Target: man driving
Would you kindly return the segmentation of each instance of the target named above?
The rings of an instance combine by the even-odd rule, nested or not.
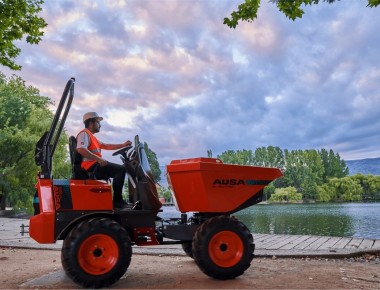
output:
[[[113,178],[112,188],[113,186],[113,208],[123,208],[128,204],[123,200],[122,193],[126,171],[125,166],[109,162],[102,157],[101,150],[116,150],[131,145],[131,141],[128,140],[120,144],[106,144],[97,139],[94,135],[100,131],[101,126],[100,122],[104,119],[95,112],[88,112],[83,115],[83,120],[85,128],[77,134],[77,151],[82,155],[83,159],[81,165],[82,169],[93,174],[96,179],[106,179]]]

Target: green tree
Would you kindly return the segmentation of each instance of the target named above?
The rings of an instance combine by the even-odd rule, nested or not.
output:
[[[317,195],[317,183],[315,179],[313,179],[313,173],[309,171],[309,174],[306,174],[302,182],[300,192],[302,195],[303,199],[307,200],[310,199],[315,199]]]
[[[236,11],[232,11],[230,18],[224,18],[224,23],[231,28],[236,28],[239,22],[240,21],[244,21],[253,22],[257,17],[257,13],[260,6],[261,0],[245,0],[245,2],[239,5]],[[275,3],[279,10],[285,14],[287,18],[294,20],[298,18],[302,18],[304,13],[303,6],[310,5],[315,5],[324,2],[333,3],[337,0],[270,0],[270,2]],[[380,0],[367,0],[368,2],[367,7],[375,7],[380,4]]]
[[[317,185],[322,184],[322,178],[324,170],[320,156],[316,150],[304,150],[303,153],[303,173],[301,183],[301,188],[300,192],[302,193],[304,199],[315,199],[317,194]]]
[[[5,0],[0,2],[0,13],[1,17],[0,22],[0,64],[8,67],[14,70],[20,70],[21,66],[17,65],[15,62],[16,57],[20,54],[21,50],[20,48],[16,47],[15,42],[25,38],[26,42],[32,44],[38,44],[43,36],[43,30],[47,25],[43,18],[37,16],[42,9],[43,0]]]
[[[278,147],[270,146],[266,147],[262,147],[256,148],[254,155],[253,161],[253,165],[267,167],[275,167],[280,169],[284,169],[285,162],[284,155],[283,151]]]
[[[359,184],[360,184],[363,189],[363,200],[380,200],[380,176],[375,176],[370,174],[366,175],[361,174],[357,174],[353,176],[350,177],[353,179]]]
[[[40,96],[38,89],[31,87],[27,87],[22,79],[14,76],[8,80],[4,75],[0,75],[0,146],[3,150],[0,150],[0,192],[2,203],[2,210],[8,202],[15,208],[26,208],[31,210],[32,206],[31,200],[35,190],[34,187],[36,175],[39,169],[35,164],[34,159],[34,155],[35,145],[45,131],[49,129],[52,118],[52,114],[47,107],[52,104],[48,98]],[[68,176],[70,169],[68,160],[67,143],[67,135],[63,132],[54,157],[53,172],[56,176]]]
[[[324,148],[319,151],[319,154],[324,168],[324,172],[322,178],[324,183],[328,182],[329,178],[331,175],[331,170],[329,164],[329,152],[325,149]]]
[[[250,165],[252,164],[253,160],[253,154],[252,150],[248,150],[244,149],[242,150],[238,150],[236,151],[232,150],[228,150],[217,156],[217,158],[221,159],[223,163],[229,164]]]
[[[274,194],[271,195],[270,201],[273,202],[291,202],[298,201],[302,200],[302,194],[297,192],[297,189],[293,187],[289,187],[285,188],[280,188],[276,189]]]
[[[380,200],[380,176],[376,176],[369,174],[371,175],[367,175],[367,187],[364,193],[362,194],[365,194],[367,198],[365,199],[376,200]]]
[[[152,172],[154,181],[157,183],[158,182],[161,180],[161,171],[159,166],[159,162],[158,162],[156,153],[151,150],[146,142],[144,142],[144,148],[147,155],[148,161],[150,165]]]
[[[285,162],[285,167],[286,169],[283,176],[284,184],[286,187],[292,186],[299,190],[301,189],[302,179],[303,174],[305,169],[303,165],[302,156],[302,150],[294,150],[290,151],[286,149],[284,150]]]
[[[332,178],[327,184],[327,185],[330,189],[329,193],[331,196],[331,200],[338,201],[358,201],[362,200],[363,189],[360,185],[354,178],[349,177],[345,177],[343,178]]]
[[[274,182],[272,182],[263,188],[265,189],[263,190],[264,194],[265,201],[269,200],[271,196],[275,193],[276,187],[274,186]]]
[[[308,199],[315,199],[319,193],[318,192],[317,187],[323,185],[321,184],[326,183],[332,178],[341,178],[348,175],[348,169],[344,161],[340,159],[339,153],[335,154],[333,150],[327,151],[325,148],[320,151],[313,149],[311,150],[293,150],[291,151],[285,150],[285,169],[283,181],[284,186],[294,186],[297,190],[303,194],[303,198]]]
[[[348,168],[346,165],[345,161],[341,159],[338,153],[335,154],[333,150],[330,149],[328,152],[326,149],[322,149],[318,152],[321,159],[324,169],[324,171],[322,177],[322,181],[326,183],[327,182],[328,182],[330,178],[341,178],[347,176],[349,172]]]
[[[330,186],[326,184],[324,184],[320,186],[317,186],[317,191],[316,200],[320,202],[328,202],[332,201],[336,198],[335,195],[335,189]]]

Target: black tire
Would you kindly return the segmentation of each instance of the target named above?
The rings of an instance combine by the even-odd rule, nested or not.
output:
[[[207,275],[216,279],[225,280],[232,279],[241,275],[249,268],[253,257],[254,247],[252,235],[246,226],[235,218],[228,216],[218,216],[209,219],[200,226],[196,232],[194,237],[192,246],[194,259],[200,269]]]
[[[187,256],[191,258],[195,258],[193,257],[192,246],[192,242],[186,242],[188,243],[184,243],[183,242],[182,247]]]
[[[111,219],[103,218],[95,218],[81,222],[77,227],[73,228],[64,241],[61,254],[61,259],[63,267],[67,275],[76,283],[82,287],[89,288],[100,288],[110,286],[119,280],[125,273],[130,263],[132,254],[131,242],[127,232],[121,225]]]

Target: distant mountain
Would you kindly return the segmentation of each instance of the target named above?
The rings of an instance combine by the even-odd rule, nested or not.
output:
[[[345,160],[347,166],[348,166],[350,175],[354,175],[358,173],[361,173],[365,175],[368,174],[376,175],[380,175],[380,157],[378,158],[373,158],[354,160]]]

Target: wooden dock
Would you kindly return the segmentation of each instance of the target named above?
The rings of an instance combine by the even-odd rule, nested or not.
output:
[[[319,250],[336,249],[359,249],[363,250],[368,249],[376,249],[380,250],[380,240],[357,238],[338,237],[293,235],[282,235],[260,234],[253,234],[254,240],[256,245],[256,249],[271,250],[280,250],[303,249]]]
[[[370,252],[380,252],[380,240],[360,238],[342,237],[317,236],[307,235],[283,235],[261,234],[255,234],[254,232],[253,236],[256,247],[256,251],[264,255],[294,256],[343,256],[352,255]]]

